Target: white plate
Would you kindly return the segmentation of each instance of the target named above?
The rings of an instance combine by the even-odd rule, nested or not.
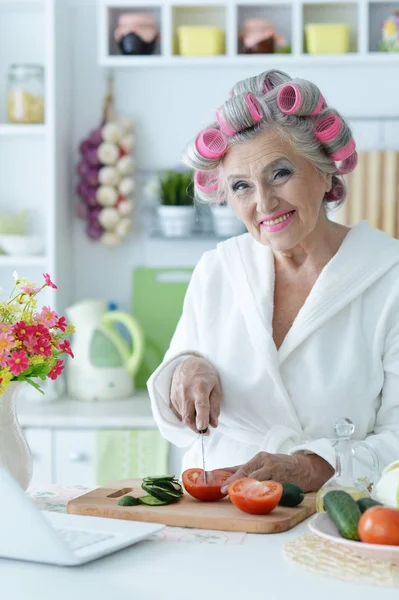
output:
[[[309,523],[310,530],[315,534],[332,542],[340,544],[351,550],[359,556],[366,557],[375,560],[390,562],[399,566],[399,546],[393,546],[373,544],[369,544],[345,539],[341,537],[334,523],[327,513],[318,513],[313,517]]]

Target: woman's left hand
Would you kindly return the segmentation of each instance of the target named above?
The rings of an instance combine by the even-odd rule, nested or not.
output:
[[[244,477],[252,477],[260,481],[267,480],[273,480],[283,483],[289,482],[300,486],[304,492],[318,491],[322,486],[334,473],[334,469],[329,463],[319,456],[315,454],[298,454],[291,456],[283,454],[272,454],[265,452],[260,452],[255,457],[245,464],[232,467],[227,467],[224,469],[234,474],[225,483],[223,491],[227,491],[227,487],[230,482],[236,479]]]

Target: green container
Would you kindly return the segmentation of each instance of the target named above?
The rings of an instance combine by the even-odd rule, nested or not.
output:
[[[182,312],[184,299],[190,278],[194,267],[171,267],[167,268],[136,268],[133,275],[133,314],[144,332],[145,340],[144,358],[136,375],[135,383],[137,388],[145,388],[148,378],[161,363],[168,348]]]

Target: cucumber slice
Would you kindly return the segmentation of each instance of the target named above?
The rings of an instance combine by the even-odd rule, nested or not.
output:
[[[173,502],[177,500],[181,497],[181,494],[174,491],[166,490],[165,489],[155,485],[148,484],[142,483],[142,489],[151,495],[155,496],[155,497],[168,502]]]
[[[154,483],[158,481],[172,481],[176,479],[176,478],[173,474],[173,476],[168,475],[165,475],[161,476],[148,476],[143,479],[143,481],[148,482],[154,482]]]
[[[167,505],[168,503],[167,501],[161,500],[155,497],[150,495],[146,495],[139,498],[139,502],[145,505],[154,506]]]
[[[139,499],[132,496],[127,495],[122,497],[118,500],[118,505],[121,506],[136,506],[140,504]]]
[[[180,483],[179,483],[175,481],[167,481],[164,480],[156,482],[156,485],[166,490],[168,490],[182,494],[183,494],[183,489]],[[145,484],[149,485],[151,482]]]

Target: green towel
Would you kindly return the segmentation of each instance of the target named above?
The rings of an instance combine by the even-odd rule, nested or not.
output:
[[[114,480],[130,478],[142,478],[146,476],[168,474],[168,443],[161,435],[158,430],[113,430],[99,430],[96,434],[96,485],[104,485]]]

